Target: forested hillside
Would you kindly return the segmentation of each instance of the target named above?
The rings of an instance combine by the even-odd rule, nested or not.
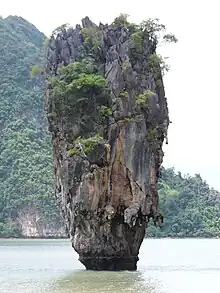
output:
[[[197,174],[193,177],[189,176],[182,176],[180,172],[175,173],[173,169],[163,169],[162,177],[158,185],[160,198],[160,208],[164,216],[164,223],[162,229],[156,228],[152,225],[148,230],[147,235],[157,237],[220,237],[220,193],[213,189]]]
[[[54,203],[53,194],[53,190],[51,148],[50,136],[48,135],[46,121],[43,109],[43,85],[39,78],[34,79],[30,77],[30,68],[35,64],[42,64],[44,56],[44,45],[45,36],[41,33],[31,24],[19,17],[11,16],[5,19],[0,18],[0,236],[13,236],[30,235],[35,236],[47,234],[60,225],[60,220],[58,211]]]
[[[61,222],[55,202],[53,188],[51,142],[47,127],[43,106],[43,85],[40,77],[31,78],[30,73],[31,67],[36,64],[43,64],[45,36],[32,25],[20,17],[10,17],[4,19],[0,18],[0,237],[23,236],[61,236]],[[163,169],[162,177],[158,184],[160,197],[160,208],[164,215],[164,224],[162,229],[155,228],[152,224],[148,230],[148,235],[154,237],[220,237],[220,194],[209,187],[207,183],[203,181],[199,175],[185,177],[171,169]]]

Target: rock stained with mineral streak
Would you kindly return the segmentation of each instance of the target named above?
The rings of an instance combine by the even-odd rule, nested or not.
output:
[[[141,44],[137,45],[135,35],[127,28],[118,26],[101,24],[97,26],[87,17],[82,20],[82,27],[78,24],[75,29],[62,27],[51,37],[47,54],[46,72],[49,79],[56,82],[48,82],[46,93],[46,107],[50,130],[52,134],[53,150],[53,160],[56,185],[56,195],[70,235],[73,247],[79,255],[79,260],[85,265],[86,269],[99,270],[136,270],[140,245],[144,239],[147,224],[151,216],[155,221],[159,218],[158,205],[157,182],[163,157],[162,145],[167,133],[169,121],[167,104],[165,96],[161,72],[157,73],[149,66],[149,57],[156,52],[156,43],[146,34],[142,35]],[[77,69],[80,64],[88,64],[91,68],[85,73]],[[103,90],[95,84],[100,76],[100,85],[105,79],[107,88]],[[72,65],[73,74],[62,69]],[[64,89],[62,94],[57,90],[57,86]]]

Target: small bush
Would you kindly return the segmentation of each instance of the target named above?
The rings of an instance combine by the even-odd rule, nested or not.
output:
[[[104,141],[103,137],[102,137],[98,135],[85,139],[80,139],[80,143],[84,146],[84,152],[87,154],[91,152],[95,147],[101,143],[105,142]]]
[[[148,132],[148,137],[150,141],[154,141],[156,139],[157,135],[156,134],[156,130],[154,126],[150,126],[152,127],[149,127]]]
[[[150,54],[148,58],[148,62],[149,66],[153,73],[157,76],[158,76],[161,72],[163,76],[166,72],[168,72],[170,68],[168,64],[167,64],[162,56],[155,53],[154,54]]]
[[[128,20],[129,15],[127,14],[122,14],[122,13],[117,17],[116,17],[111,26],[115,28],[124,28],[128,29],[131,34],[132,34],[138,30],[139,30],[139,25],[132,23],[131,24]]]
[[[81,31],[81,33],[83,37],[85,45],[90,46],[92,50],[96,50],[101,47],[101,32],[99,28],[93,27],[89,27],[91,28],[83,28]]]
[[[66,23],[67,24],[64,24],[58,27],[52,32],[52,36],[56,37],[60,32],[61,34],[65,31],[71,28],[70,24]]]
[[[112,24],[113,27],[123,27],[127,28],[127,27],[129,24],[128,19],[129,15],[128,14],[124,14],[122,13],[117,17],[115,18]]]
[[[129,44],[130,48],[132,48],[136,49],[138,53],[141,53],[143,49],[143,32],[139,30],[139,31],[136,32],[131,35],[131,38]]]
[[[103,137],[99,135],[95,135],[95,136],[88,138],[80,138],[76,139],[74,143],[74,147],[69,150],[68,152],[68,156],[79,155],[83,155],[83,152],[86,154],[87,154],[93,151],[95,147],[102,143],[104,143],[104,139]],[[84,151],[81,150],[81,149],[79,145],[80,143]]]
[[[168,43],[173,43],[171,42],[176,43],[178,42],[178,40],[174,34],[167,34],[163,36],[163,40]]]
[[[82,153],[81,149],[77,146],[74,147],[68,150],[68,156],[71,157],[75,155],[82,155]]]
[[[162,32],[165,31],[166,28],[165,25],[161,24],[157,18],[156,19],[152,19],[150,18],[144,21],[140,24],[140,29],[145,33],[152,39],[158,40],[159,36],[157,34]]]
[[[125,91],[120,92],[119,97],[122,98],[128,98],[128,92],[124,90]]]
[[[141,94],[137,96],[136,101],[136,105],[139,106],[137,105],[142,106],[146,106],[148,103],[149,97],[153,96],[156,94],[152,92],[153,91],[147,90],[145,91]]]
[[[100,119],[103,123],[104,122],[106,118],[113,115],[112,109],[106,106],[101,106],[99,112]]]

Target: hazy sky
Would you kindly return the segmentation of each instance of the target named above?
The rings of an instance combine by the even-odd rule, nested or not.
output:
[[[157,17],[166,25],[169,31],[174,32],[179,39],[179,43],[163,49],[165,56],[170,56],[171,69],[165,78],[165,87],[169,105],[171,124],[169,130],[169,145],[164,147],[165,154],[164,161],[165,166],[172,166],[184,173],[200,173],[205,180],[212,186],[220,189],[220,182],[219,178],[220,172],[220,126],[218,115],[220,110],[220,92],[217,87],[220,83],[220,76],[219,72],[220,64],[220,51],[219,34],[220,24],[218,0],[182,0],[130,0],[113,0],[109,1],[91,0],[78,1],[68,0],[0,0],[0,14],[4,17],[10,14],[21,16],[31,22],[45,34],[49,35],[53,29],[66,22],[74,25],[79,22],[81,18],[87,15],[95,22],[110,22],[120,13],[126,13],[131,16],[130,20],[138,22],[149,17]]]

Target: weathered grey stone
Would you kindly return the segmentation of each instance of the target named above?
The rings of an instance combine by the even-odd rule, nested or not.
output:
[[[88,16],[86,16],[86,17],[82,19],[82,24],[83,28],[87,28],[94,27],[94,28],[99,27],[97,25],[90,20]]]
[[[100,68],[101,72],[108,82],[113,113],[113,117],[109,117],[108,123],[104,125],[106,130],[105,143],[101,143],[88,156],[82,155],[75,155],[71,158],[68,154],[68,145],[81,134],[82,130],[73,108],[67,116],[61,116],[54,118],[48,118],[53,139],[53,152],[54,170],[56,181],[56,193],[71,237],[72,245],[79,255],[79,259],[87,269],[102,270],[135,270],[138,259],[139,249],[144,237],[149,217],[153,217],[156,222],[158,218],[158,204],[157,181],[163,157],[162,145],[167,133],[169,121],[167,104],[161,76],[159,82],[149,68],[147,58],[150,54],[155,53],[156,45],[145,36],[143,43],[143,52],[140,54],[130,47],[130,32],[124,28],[115,28],[102,24],[98,27],[86,17],[82,22],[83,28],[99,28],[99,55],[93,56]],[[77,25],[76,29],[70,29],[56,37],[51,38],[47,55],[48,63],[46,67],[47,75],[57,75],[57,68],[75,61],[80,61],[85,57],[86,47],[83,39],[80,33],[81,27]],[[154,93],[143,106],[137,104],[137,96],[149,89]],[[46,105],[48,113],[51,113],[56,106],[47,91]],[[87,119],[82,115],[81,119]]]

